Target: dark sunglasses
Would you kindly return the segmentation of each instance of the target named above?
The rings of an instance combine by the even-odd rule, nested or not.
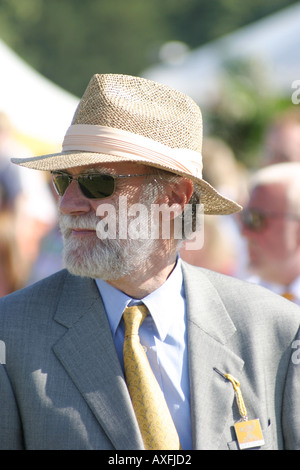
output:
[[[110,197],[114,194],[116,187],[116,179],[123,178],[149,176],[149,174],[119,175],[111,175],[98,173],[92,174],[83,174],[76,177],[71,176],[70,174],[58,171],[51,171],[53,184],[56,191],[59,196],[63,196],[68,187],[73,180],[77,182],[82,193],[86,197],[90,199],[101,199]]]
[[[300,217],[293,214],[285,214],[274,212],[263,212],[257,209],[244,209],[240,215],[242,223],[245,227],[252,231],[259,232],[263,230],[267,226],[269,218],[277,218],[282,217],[299,221]]]

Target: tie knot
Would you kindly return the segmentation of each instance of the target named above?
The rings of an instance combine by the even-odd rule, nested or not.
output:
[[[141,325],[148,313],[147,307],[143,304],[139,305],[131,306],[125,308],[123,315],[125,326],[125,336],[134,335],[138,335],[139,329]]]

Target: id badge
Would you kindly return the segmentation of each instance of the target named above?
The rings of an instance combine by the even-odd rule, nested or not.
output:
[[[240,450],[247,449],[257,447],[264,445],[264,440],[261,428],[259,419],[254,419],[252,420],[246,420],[235,423],[234,427],[236,434]]]
[[[265,445],[264,439],[261,428],[259,419],[255,419],[249,420],[247,416],[247,412],[243,397],[240,388],[240,384],[238,380],[234,378],[231,374],[225,374],[221,372],[216,368],[213,369],[227,380],[229,380],[233,386],[241,419],[241,420],[234,424],[235,431],[239,447],[240,450],[253,448]]]

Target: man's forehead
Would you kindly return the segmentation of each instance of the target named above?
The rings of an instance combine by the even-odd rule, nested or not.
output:
[[[273,208],[274,210],[274,205],[279,205],[284,206],[286,201],[286,186],[282,183],[272,183],[268,184],[264,184],[256,186],[251,192],[250,197],[249,206],[255,206],[258,208]]]
[[[74,176],[81,174],[95,173],[120,174],[130,174],[131,172],[140,173],[148,173],[152,169],[148,166],[132,162],[123,162],[117,163],[113,162],[111,163],[101,163],[89,165],[78,166],[69,168],[62,170],[63,171],[70,174]]]

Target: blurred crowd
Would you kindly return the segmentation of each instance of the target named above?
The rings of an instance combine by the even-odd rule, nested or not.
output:
[[[204,216],[204,246],[199,250],[188,250],[184,245],[180,256],[189,263],[261,284],[300,304],[300,108],[294,106],[274,120],[267,130],[262,143],[258,167],[250,171],[239,160],[227,143],[214,136],[205,136],[203,147],[204,178],[226,196],[240,203],[245,208],[238,215],[224,216]],[[62,268],[62,243],[57,224],[56,196],[48,175],[41,172],[20,167],[12,164],[9,158],[27,156],[30,152],[16,141],[13,128],[6,115],[0,112],[0,297],[34,282]]]
[[[180,256],[188,262],[262,285],[295,302],[300,304],[300,108],[294,106],[275,118],[265,132],[259,156],[254,155],[254,161],[258,161],[257,168],[247,169],[238,160],[226,143],[214,138],[204,138],[203,154],[204,162],[204,178],[225,195],[240,203],[244,207],[241,212],[232,216],[205,216],[204,225],[204,247],[196,253],[183,248]]]
[[[57,213],[55,197],[48,176],[44,173],[17,166],[11,163],[10,158],[15,157],[26,157],[31,156],[31,152],[16,139],[15,132],[9,119],[5,113],[0,112],[0,297],[17,290],[61,268],[61,241],[57,226]]]

